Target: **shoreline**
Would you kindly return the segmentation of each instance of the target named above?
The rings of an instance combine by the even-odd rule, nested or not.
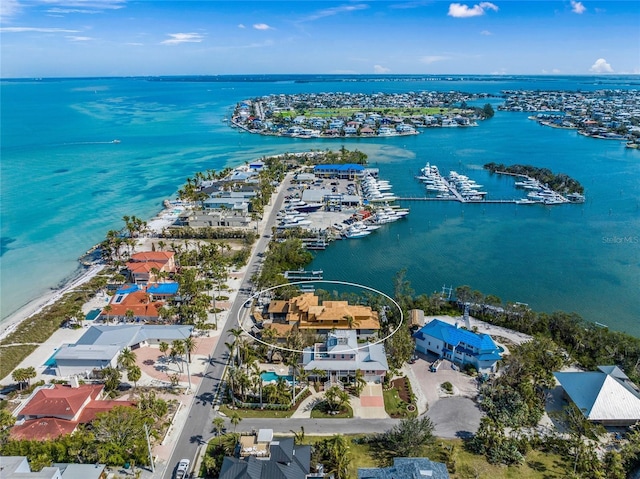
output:
[[[0,323],[0,340],[4,339],[16,329],[22,322],[39,313],[47,307],[60,300],[64,295],[89,281],[101,272],[105,268],[105,264],[97,264],[89,267],[78,275],[71,278],[60,287],[49,291],[27,303],[11,314]]]
[[[80,267],[84,269],[77,274],[72,274],[68,279],[63,281],[60,286],[52,289],[33,299],[10,314],[0,322],[0,340],[4,339],[8,336],[23,322],[35,315],[41,312],[47,307],[59,301],[66,293],[70,292],[86,283],[99,274],[102,270],[106,268],[105,264],[101,262],[92,264],[88,267],[82,265],[82,260],[98,245],[94,245],[89,251],[82,254],[78,259]],[[170,219],[176,217],[171,213],[175,208],[174,204],[169,207],[164,207],[154,216],[147,221],[151,235],[138,239],[138,244],[152,238],[156,234],[162,232],[163,229],[171,223]]]

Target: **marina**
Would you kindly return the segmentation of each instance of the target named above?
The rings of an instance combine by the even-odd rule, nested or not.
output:
[[[479,189],[483,186],[478,184],[467,176],[452,170],[447,177],[441,175],[437,166],[427,163],[415,178],[424,183],[427,194],[435,194],[435,196],[413,197],[393,197],[400,201],[457,201],[461,203],[506,204],[531,205],[535,204],[550,205],[573,203],[583,203],[585,199],[583,195],[578,193],[570,193],[565,196],[553,190],[539,181],[528,176],[501,171],[495,171],[496,174],[519,178],[514,183],[515,188],[523,189],[528,191],[527,197],[507,199],[486,199],[488,193]]]

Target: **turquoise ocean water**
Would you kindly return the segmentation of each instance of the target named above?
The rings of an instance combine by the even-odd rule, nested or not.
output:
[[[186,179],[197,171],[235,166],[264,155],[343,146],[341,140],[299,140],[251,135],[231,129],[223,121],[236,101],[264,94],[327,91],[355,92],[449,90],[498,93],[503,89],[559,89],[638,88],[638,78],[610,77],[480,78],[456,81],[408,78],[386,81],[373,77],[350,81],[334,77],[274,77],[234,77],[205,82],[137,79],[81,79],[1,82],[1,254],[0,258],[1,318],[79,273],[78,257],[103,238],[107,230],[122,227],[122,215],[153,216]],[[337,242],[317,254],[312,267],[325,269],[325,279],[356,281],[391,293],[394,273],[403,268],[417,293],[465,284],[508,300],[529,303],[534,309],[576,311],[587,319],[640,336],[640,152],[626,149],[621,142],[589,139],[570,131],[540,127],[523,113],[500,112],[477,128],[424,130],[419,136],[347,141],[344,146],[365,151],[382,176],[394,184],[394,192],[402,196],[422,196],[423,188],[413,177],[428,160],[442,171],[456,170],[482,183],[493,198],[513,197],[512,179],[491,176],[481,168],[488,161],[531,164],[570,174],[586,187],[587,203],[551,207],[495,204],[475,205],[441,202],[407,202],[412,214],[405,220],[387,225],[365,239]]]

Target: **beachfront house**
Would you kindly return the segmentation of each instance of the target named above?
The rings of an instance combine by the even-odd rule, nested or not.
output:
[[[426,354],[434,354],[439,358],[444,358],[462,366],[469,364],[476,368],[480,373],[495,372],[496,364],[502,357],[502,350],[488,334],[476,333],[460,327],[456,324],[452,325],[434,318],[413,334],[417,351]]]
[[[134,253],[126,264],[126,268],[132,282],[138,284],[146,284],[149,282],[157,282],[162,277],[176,272],[175,255],[174,251],[151,251],[147,252]]]
[[[134,407],[135,403],[128,401],[116,401],[103,399],[104,385],[80,385],[74,376],[69,385],[55,384],[50,384],[37,387],[26,401],[14,411],[13,415],[17,418],[16,423],[10,432],[11,438],[15,440],[35,440],[42,441],[72,433],[80,424],[87,424],[94,420],[97,414],[108,411],[117,406],[123,406]]]
[[[358,343],[357,331],[351,330],[336,330],[328,333],[325,341],[304,349],[302,362],[305,371],[310,374],[314,371],[325,371],[331,382],[336,382],[342,380],[351,380],[355,377],[357,369],[362,372],[366,381],[382,382],[388,370],[388,364],[383,345],[379,343]]]
[[[628,427],[640,421],[640,390],[626,375],[621,369],[613,365],[599,366],[597,371],[581,372],[557,372],[553,373],[563,390],[566,398],[574,403],[583,413],[588,420],[612,427]]]
[[[67,377],[76,375],[84,377],[91,377],[94,370],[99,370],[109,367],[116,367],[119,354],[125,348],[136,349],[165,342],[170,344],[175,340],[183,340],[191,336],[194,326],[166,325],[149,325],[137,324],[135,325],[119,325],[109,326],[105,325],[91,326],[75,344],[64,345],[56,352],[54,368],[58,376]]]

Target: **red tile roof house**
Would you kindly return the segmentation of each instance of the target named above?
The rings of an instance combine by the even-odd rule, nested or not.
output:
[[[132,280],[134,283],[143,284],[150,282],[157,282],[158,280],[152,272],[152,269],[156,269],[162,273],[172,273],[176,272],[175,257],[175,252],[166,251],[154,252],[142,252],[133,254],[126,265]]]
[[[151,301],[148,293],[144,291],[137,291],[127,294],[121,297],[117,294],[113,297],[110,303],[111,308],[108,312],[104,310],[101,313],[101,318],[105,319],[126,318],[128,310],[132,311],[134,320],[149,321],[154,321],[158,320],[158,309],[165,304],[161,301]]]
[[[135,406],[135,403],[128,401],[101,400],[104,385],[79,385],[75,382],[74,386],[67,385],[53,384],[38,387],[23,405],[14,412],[18,419],[10,434],[12,439],[21,440],[45,440],[72,433],[81,424],[91,423],[98,413],[108,411],[117,406]]]

